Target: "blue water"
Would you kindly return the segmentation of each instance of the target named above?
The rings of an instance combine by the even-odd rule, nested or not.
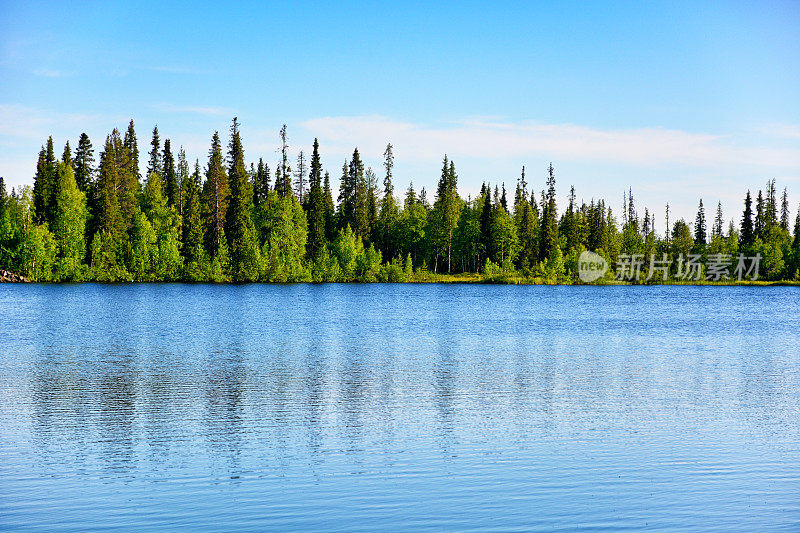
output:
[[[800,530],[800,289],[787,287],[556,287],[451,285],[128,285],[5,285],[0,285],[0,528],[106,529],[437,530],[570,530],[579,529]]]

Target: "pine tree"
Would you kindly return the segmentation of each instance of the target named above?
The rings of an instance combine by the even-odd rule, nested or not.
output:
[[[745,201],[745,208],[743,214],[740,230],[741,238],[743,245],[750,246],[755,242],[755,235],[753,219],[752,202],[750,191],[748,189]]]
[[[93,179],[94,171],[94,152],[91,141],[86,133],[82,133],[79,139],[74,158],[74,173],[77,186],[83,193],[88,193],[91,184]]]
[[[171,149],[171,144],[170,139],[165,139],[163,147],[162,164],[162,175],[164,187],[164,191],[166,195],[167,203],[170,207],[177,207],[179,200],[179,188],[174,158]]]
[[[308,233],[306,247],[308,256],[311,261],[316,261],[324,249],[325,243],[325,202],[322,184],[322,172],[318,141],[315,137],[311,159],[309,177],[310,186],[307,203]]]

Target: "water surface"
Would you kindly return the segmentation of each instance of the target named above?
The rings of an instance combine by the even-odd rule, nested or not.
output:
[[[560,287],[457,285],[5,285],[0,293],[0,528],[87,529],[189,527],[195,529],[503,529],[576,529],[799,530],[800,511],[800,289],[789,287]]]

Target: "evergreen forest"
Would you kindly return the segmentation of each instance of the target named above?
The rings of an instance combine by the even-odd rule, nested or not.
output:
[[[669,205],[662,231],[657,231],[654,212],[638,210],[631,190],[625,193],[618,213],[604,200],[578,201],[572,187],[565,205],[556,205],[556,174],[552,165],[542,171],[544,189],[536,191],[523,167],[512,190],[503,183],[484,183],[476,198],[459,195],[456,163],[444,155],[435,191],[417,190],[411,182],[404,192],[395,190],[393,145],[386,145],[381,169],[366,168],[357,148],[339,169],[323,169],[317,140],[307,152],[289,157],[285,125],[280,131],[281,148],[275,161],[247,162],[238,121],[233,119],[226,145],[218,133],[212,135],[207,160],[192,162],[154,127],[146,154],[146,168],[140,168],[140,150],[133,120],[123,133],[115,128],[97,149],[84,132],[73,149],[67,141],[59,157],[50,136],[38,154],[33,185],[9,191],[0,177],[0,269],[16,272],[33,281],[72,282],[76,281],[307,282],[485,281],[519,283],[578,283],[578,258],[585,249],[599,254],[613,267],[600,282],[613,282],[618,258],[635,254],[662,257],[725,257],[733,270],[739,255],[760,256],[760,280],[800,281],[800,211],[791,221],[786,189],[779,192],[773,179],[762,190],[744,192],[741,210],[726,220],[720,202],[708,211],[700,199],[695,221],[669,220]],[[337,180],[337,198],[332,193],[332,180]],[[646,278],[649,265],[646,260],[642,268]]]

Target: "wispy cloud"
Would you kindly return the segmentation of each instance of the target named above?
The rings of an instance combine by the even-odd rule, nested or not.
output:
[[[0,136],[11,138],[38,139],[44,139],[56,129],[75,129],[83,132],[82,128],[105,122],[104,118],[86,114],[64,113],[54,112],[32,107],[15,104],[0,104]]]
[[[197,75],[210,73],[209,71],[204,69],[199,69],[191,67],[176,65],[162,65],[160,66],[151,66],[143,67],[147,70],[166,73],[177,74]]]
[[[382,116],[326,117],[304,121],[301,125],[335,149],[350,150],[356,146],[369,153],[381,153],[387,141],[406,157],[421,159],[439,158],[446,152],[452,157],[475,158],[522,158],[542,156],[557,159],[609,162],[634,166],[657,167],[672,165],[709,167],[739,165],[791,168],[800,168],[800,147],[777,147],[736,141],[732,136],[697,133],[661,128],[619,129],[600,129],[571,124],[545,124],[530,122],[508,122],[480,119],[433,125],[397,121]]]
[[[37,76],[49,78],[61,78],[71,76],[73,75],[73,73],[60,70],[51,69],[45,68],[38,68],[33,71],[33,74]]]
[[[800,126],[787,124],[772,124],[758,129],[759,132],[765,135],[778,138],[794,140],[800,140]]]

